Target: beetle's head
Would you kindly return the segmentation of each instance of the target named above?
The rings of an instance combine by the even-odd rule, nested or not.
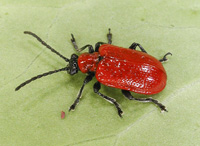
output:
[[[78,55],[74,54],[72,54],[70,59],[69,60],[69,64],[67,66],[68,70],[67,71],[70,75],[74,75],[74,74],[78,73],[79,69],[77,59],[78,61]]]

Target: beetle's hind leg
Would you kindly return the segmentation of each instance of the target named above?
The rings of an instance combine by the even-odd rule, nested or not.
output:
[[[89,53],[93,53],[94,51],[93,46],[89,44],[86,45],[81,48],[78,48],[76,41],[73,34],[70,35],[72,36],[71,41],[72,43],[77,52],[80,52],[87,48],[90,49],[88,51]]]
[[[137,45],[138,46],[142,52],[147,53],[145,49],[138,43],[135,43],[135,42],[128,48],[135,50],[136,50]]]
[[[112,35],[110,27],[108,30],[110,32],[107,34],[108,44],[112,44]]]
[[[166,62],[168,59],[167,60],[166,56],[171,55],[172,57],[172,53],[169,52],[165,54],[162,59],[158,60],[161,62]]]
[[[131,95],[130,91],[124,90],[122,90],[122,94],[127,98],[130,100],[134,100],[142,102],[151,102],[157,105],[161,110],[162,111],[166,111],[167,113],[167,111],[166,107],[162,104],[158,102],[158,101],[151,98],[136,98]]]
[[[109,102],[115,105],[116,108],[118,112],[118,114],[121,118],[123,113],[123,112],[119,106],[120,106],[116,101],[115,99],[109,97],[104,95],[105,94],[100,93],[99,91],[101,87],[100,83],[98,82],[96,82],[93,87],[95,93],[96,93],[103,98]]]

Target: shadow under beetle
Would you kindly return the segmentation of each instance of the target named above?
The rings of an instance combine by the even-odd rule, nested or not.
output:
[[[50,75],[59,72],[63,71],[67,71],[70,75],[74,75],[80,71],[83,73],[87,73],[86,77],[76,99],[72,105],[70,106],[69,111],[74,110],[81,97],[81,95],[85,85],[92,80],[95,75],[97,82],[93,85],[94,92],[111,103],[116,107],[119,116],[122,117],[123,112],[120,107],[116,100],[103,94],[99,91],[101,87],[101,83],[107,86],[121,89],[123,95],[130,100],[134,100],[142,102],[151,102],[155,104],[163,111],[167,111],[164,105],[160,103],[156,100],[151,98],[136,98],[131,95],[130,91],[137,93],[148,95],[155,94],[161,92],[165,88],[166,84],[167,77],[165,69],[161,63],[167,61],[166,55],[172,55],[170,52],[166,53],[162,59],[158,60],[152,56],[148,55],[145,49],[141,45],[137,43],[133,43],[128,49],[112,45],[112,36],[110,28],[107,35],[108,43],[101,42],[95,43],[95,50],[91,44],[86,45],[81,48],[78,48],[76,41],[72,33],[71,35],[72,37],[71,41],[76,51],[80,52],[87,48],[89,53],[84,53],[79,56],[75,54],[72,54],[70,59],[66,58],[46,43],[34,33],[27,31],[23,33],[28,34],[34,37],[41,43],[68,63],[69,64],[65,67],[57,70],[51,71],[35,76],[16,87],[16,91],[33,81],[42,77]],[[137,51],[136,48],[137,46],[142,51]]]

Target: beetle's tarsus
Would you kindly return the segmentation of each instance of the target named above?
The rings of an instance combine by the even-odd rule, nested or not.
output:
[[[70,111],[74,111],[75,109],[75,105],[74,104],[70,106],[69,111],[70,113]]]
[[[108,30],[110,32],[107,34],[108,44],[112,44],[112,35],[110,27]]]
[[[123,112],[119,107],[118,112],[118,114],[122,119],[123,117],[122,118]]]
[[[75,39],[73,34],[71,34],[71,38],[72,36],[71,41],[76,51],[77,50],[78,52],[78,47]]]
[[[169,55],[173,56],[171,55],[173,54],[169,52],[165,54],[162,59],[158,60],[162,63],[168,61],[168,59],[166,57]]]
[[[168,112],[165,106],[163,105],[160,106],[161,112]]]
[[[161,108],[161,112],[168,112],[168,111],[164,105],[161,105],[163,106],[159,108]]]
[[[71,34],[72,39],[71,40],[72,43],[76,42],[75,41],[75,39],[73,34]]]

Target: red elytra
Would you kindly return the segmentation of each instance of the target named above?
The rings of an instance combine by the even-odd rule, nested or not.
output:
[[[162,59],[158,60],[152,56],[147,54],[145,50],[141,45],[137,43],[133,43],[129,48],[124,48],[112,45],[112,35],[109,28],[109,33],[107,34],[108,44],[100,42],[96,43],[94,51],[92,45],[86,45],[79,49],[73,35],[71,41],[75,49],[79,52],[87,48],[89,49],[89,53],[84,53],[79,56],[75,54],[72,54],[70,59],[69,59],[62,55],[45,42],[35,34],[31,32],[27,31],[23,33],[28,34],[34,37],[41,43],[54,53],[56,54],[67,62],[68,62],[67,66],[63,68],[47,72],[36,76],[22,83],[16,87],[16,91],[33,81],[45,76],[47,76],[59,72],[63,71],[67,71],[71,75],[77,74],[79,70],[83,73],[88,73],[84,81],[76,99],[70,107],[69,111],[74,110],[76,106],[79,102],[85,85],[92,80],[95,75],[97,81],[93,87],[94,92],[111,103],[116,107],[119,116],[122,117],[123,113],[119,105],[116,100],[103,94],[99,91],[101,88],[101,84],[111,87],[121,89],[123,95],[130,100],[134,100],[142,102],[151,102],[155,104],[163,111],[167,111],[164,105],[163,105],[156,100],[151,98],[137,98],[131,95],[130,91],[137,93],[149,95],[159,93],[165,88],[166,84],[167,77],[166,72],[161,62],[167,61],[166,56],[168,55],[172,55],[170,52],[164,55]],[[62,120],[65,116],[65,112],[61,111],[61,116]],[[141,51],[137,51],[135,47],[139,47]]]
[[[136,93],[145,94],[149,95],[154,94],[161,92],[164,88],[166,84],[167,77],[166,72],[163,66],[160,61],[144,52],[133,50],[112,45],[108,44],[104,44],[99,47],[99,52],[89,53],[84,53],[79,56],[78,60],[78,64],[80,71],[84,73],[91,72],[96,72],[95,75],[96,79],[101,83],[107,86],[132,91]],[[102,58],[99,60],[100,56]]]

